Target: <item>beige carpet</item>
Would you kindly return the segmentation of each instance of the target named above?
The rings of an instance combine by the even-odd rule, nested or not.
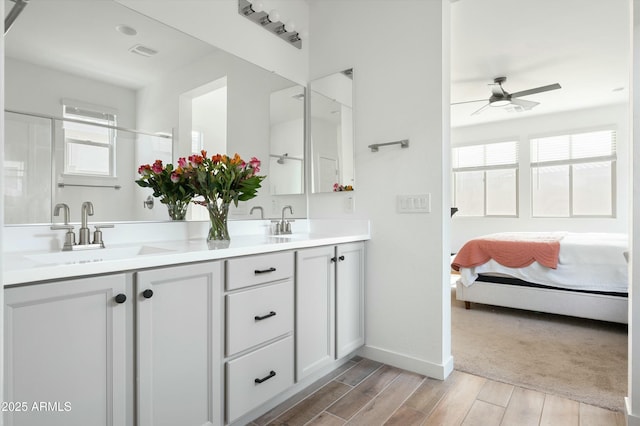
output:
[[[452,352],[456,369],[499,381],[560,396],[614,410],[624,411],[624,398],[627,394],[627,325],[600,322],[477,304],[472,304],[471,310],[464,310],[464,303],[456,301],[454,289],[452,295]]]

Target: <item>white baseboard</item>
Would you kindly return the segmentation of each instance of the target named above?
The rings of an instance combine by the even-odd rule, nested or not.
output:
[[[450,355],[446,361],[442,364],[438,364],[399,353],[367,345],[362,347],[358,350],[357,354],[363,357],[399,368],[425,375],[430,377],[442,380],[446,379],[453,370],[453,359]]]
[[[640,426],[640,417],[636,416],[631,413],[631,409],[630,402],[628,397],[625,397],[626,414],[627,418],[627,426]]]

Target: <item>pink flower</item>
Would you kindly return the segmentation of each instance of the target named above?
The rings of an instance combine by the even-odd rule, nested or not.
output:
[[[173,183],[177,183],[180,179],[180,175],[178,173],[174,172],[172,173],[171,174],[170,179]]]
[[[178,166],[182,168],[183,168],[187,166],[187,160],[183,157],[182,157],[178,159]]]
[[[260,168],[261,162],[256,157],[252,157],[249,162],[249,165],[253,168],[255,173],[259,173],[260,172]]]
[[[138,173],[141,175],[149,175],[151,170],[151,166],[147,164],[145,165],[141,165],[138,170]]]
[[[153,165],[152,167],[152,171],[157,174],[162,173],[163,169],[162,161],[160,160],[156,160]]]

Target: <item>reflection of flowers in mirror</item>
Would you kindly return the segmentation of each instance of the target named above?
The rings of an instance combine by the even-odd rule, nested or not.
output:
[[[352,185],[342,185],[338,183],[335,183],[333,186],[333,190],[334,192],[349,191],[353,191],[353,189],[354,189]]]

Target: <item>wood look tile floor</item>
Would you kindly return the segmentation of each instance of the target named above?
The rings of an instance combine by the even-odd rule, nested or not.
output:
[[[472,426],[512,425],[517,426],[537,425],[544,426],[624,426],[626,422],[624,414],[589,405],[557,396],[494,381],[455,370],[444,382],[363,358],[355,357],[339,368],[252,422],[251,426],[278,425],[327,425],[364,425],[368,426],[385,425],[410,426],[415,425]]]

